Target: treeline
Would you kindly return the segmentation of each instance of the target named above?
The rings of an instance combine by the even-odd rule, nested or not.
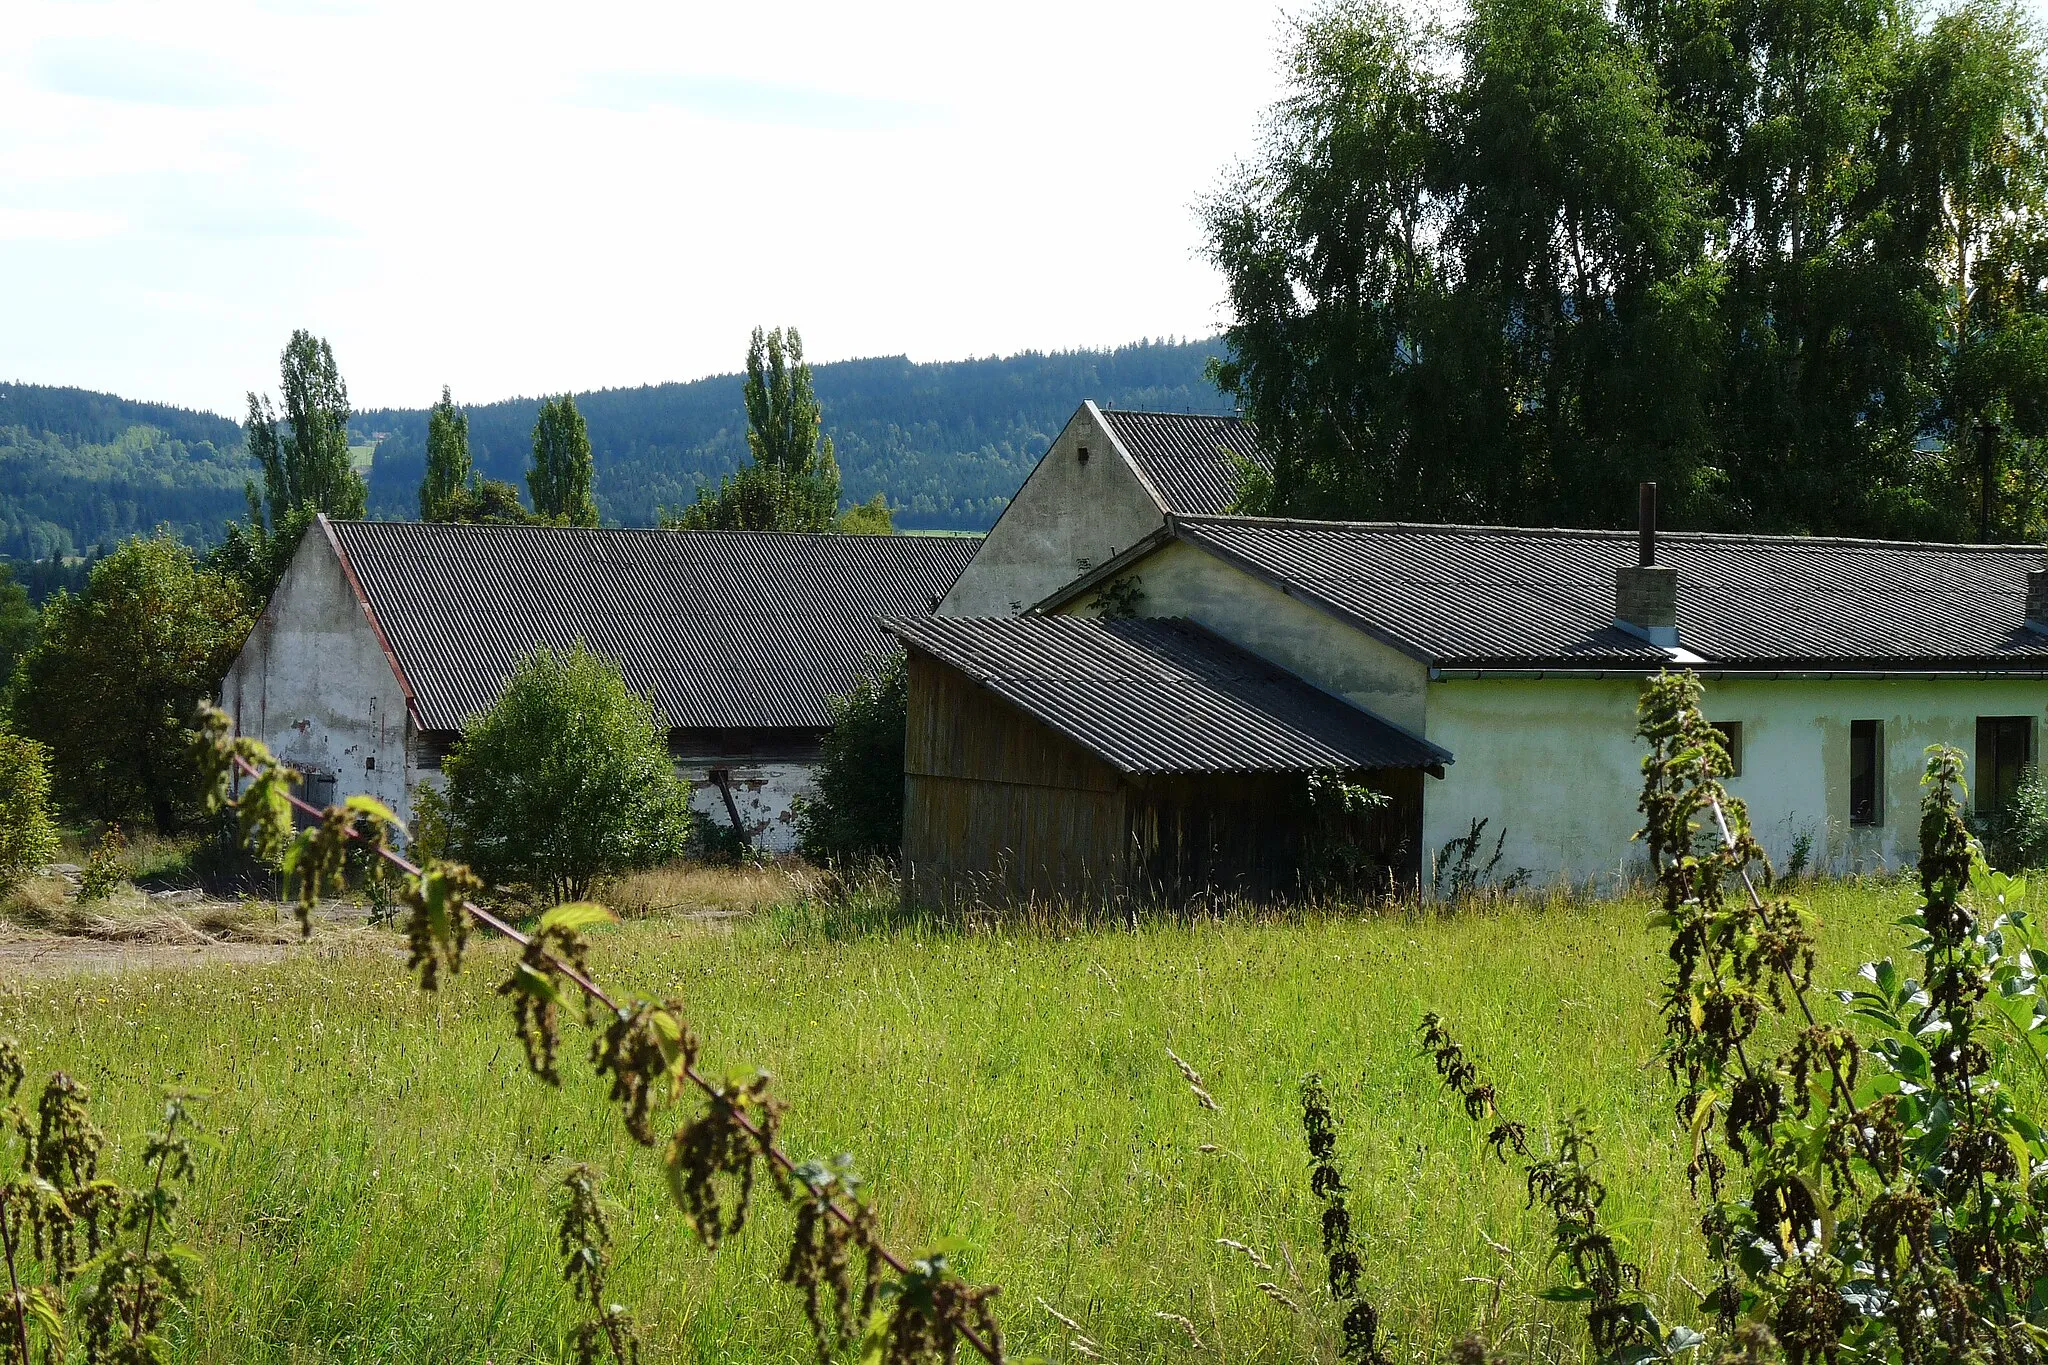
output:
[[[1081,350],[951,362],[915,363],[902,356],[814,365],[813,383],[849,505],[885,494],[901,527],[911,529],[986,529],[1081,401],[1088,398],[1122,407],[1228,412],[1202,373],[1219,343],[1153,341],[1109,350]],[[605,520],[628,525],[654,525],[662,508],[678,510],[749,462],[742,377],[734,373],[695,381],[576,394],[596,460],[596,494]],[[427,409],[359,411],[352,425],[357,442],[384,433],[369,480],[371,515],[414,517],[425,458]],[[540,400],[535,397],[467,407],[471,456],[484,477],[517,483],[524,475]]]

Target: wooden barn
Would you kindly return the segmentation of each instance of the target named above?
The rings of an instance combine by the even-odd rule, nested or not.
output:
[[[1317,839],[1332,828],[1306,807],[1310,774],[1340,776],[1383,793],[1385,805],[1344,819],[1335,834],[1353,855],[1363,849],[1391,879],[1412,880],[1418,867],[1422,777],[1450,760],[1446,752],[1184,620],[1028,616],[1001,618],[923,618],[889,623],[907,648],[909,677],[904,858],[910,896],[927,905],[1044,901],[1088,904],[1179,903],[1210,894],[1264,900],[1298,894]]]

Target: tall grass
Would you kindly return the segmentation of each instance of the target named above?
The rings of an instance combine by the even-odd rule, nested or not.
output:
[[[1329,1356],[1334,1323],[1315,1268],[1320,1205],[1308,1194],[1297,1104],[1301,1076],[1322,1072],[1336,1112],[1368,1291],[1385,1310],[1398,1357],[1429,1360],[1478,1322],[1510,1354],[1577,1360],[1583,1345],[1570,1315],[1536,1302],[1546,1248],[1514,1177],[1477,1158],[1482,1134],[1440,1093],[1414,1033],[1424,1009],[1445,1013],[1541,1147],[1556,1120],[1580,1107],[1602,1136],[1611,1226],[1629,1240],[1652,1293],[1680,1302],[1700,1280],[1667,1084],[1652,1068],[1663,935],[1645,929],[1643,903],[1498,905],[1463,914],[1303,915],[1286,921],[1161,923],[1083,931],[933,926],[842,895],[832,906],[773,911],[720,931],[662,921],[631,922],[597,939],[592,962],[604,979],[684,1001],[714,1071],[768,1067],[792,1107],[785,1143],[798,1158],[853,1151],[869,1178],[892,1245],[963,1239],[966,1274],[1005,1286],[1001,1310],[1014,1352],[1065,1356],[1070,1333],[1038,1301],[1074,1320],[1113,1359],[1301,1360]],[[781,1238],[749,1233],[707,1257],[668,1200],[653,1159],[626,1142],[586,1067],[567,1058],[563,1093],[533,1083],[492,989],[505,963],[491,947],[438,995],[422,995],[385,951],[316,947],[284,965],[19,984],[0,998],[0,1029],[19,1036],[33,1068],[68,1067],[104,1097],[109,1132],[143,1132],[162,1084],[213,1091],[197,1114],[217,1135],[192,1191],[191,1227],[209,1268],[183,1353],[202,1361],[555,1359],[571,1312],[554,1251],[550,1191],[570,1161],[603,1167],[619,1253],[610,1292],[636,1307],[654,1359],[804,1361],[812,1349],[793,1294],[775,1282]],[[1872,886],[1816,889],[1828,985],[1900,944],[1905,892]],[[1219,1108],[1198,1105],[1168,1049],[1198,1070]]]

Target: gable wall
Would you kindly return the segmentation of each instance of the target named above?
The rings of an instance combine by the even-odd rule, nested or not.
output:
[[[383,800],[403,819],[409,819],[408,718],[404,693],[324,534],[317,526],[307,533],[271,600],[222,685],[221,700],[240,732],[263,740],[281,760],[303,772],[333,774],[336,798],[358,792]]]
[[[1927,746],[1940,742],[1962,749],[1974,770],[1977,717],[2032,715],[2037,759],[2047,734],[2048,683],[2036,680],[1707,679],[1704,709],[1710,720],[1742,724],[1742,774],[1728,781],[1729,792],[1748,804],[1752,826],[1776,866],[1784,869],[1802,837],[1810,843],[1809,867],[1843,873],[1897,870],[1917,863],[1919,786]],[[1501,872],[1527,866],[1539,884],[1560,880],[1608,886],[1645,872],[1637,831],[1643,747],[1634,732],[1641,678],[1540,679],[1446,679],[1430,685],[1428,737],[1456,755],[1444,781],[1428,783],[1424,821],[1425,878],[1433,856],[1480,818],[1486,819],[1485,856],[1506,827]],[[1877,827],[1849,824],[1849,737],[1851,720],[1881,720],[1884,740],[1883,820]]]
[[[1163,514],[1114,445],[1109,434],[1084,406],[1076,413],[1019,490],[956,583],[941,601],[936,614],[961,617],[992,617],[1018,614],[1163,526]],[[1077,458],[1081,446],[1091,451],[1086,465]]]
[[[1123,579],[1136,579],[1140,593],[1134,609],[1142,617],[1188,617],[1238,645],[1277,664],[1395,724],[1422,735],[1427,717],[1427,667],[1195,546],[1173,540],[1130,567]],[[1065,614],[1090,614],[1085,593],[1061,609]]]

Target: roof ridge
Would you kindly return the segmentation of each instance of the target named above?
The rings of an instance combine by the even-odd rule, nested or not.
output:
[[[1123,408],[1103,408],[1098,405],[1098,409],[1106,416],[1138,416],[1205,419],[1234,422],[1251,425],[1251,420],[1240,413],[1226,413],[1159,410]]]
[[[1587,528],[1392,521],[1357,521],[1208,514],[1175,514],[1175,522],[1185,525],[1239,525],[1316,530],[1344,530],[1418,534],[1444,534],[1634,541],[1639,533],[1632,529]],[[2004,542],[1994,543],[1890,540],[1880,538],[1659,529],[1658,539],[1697,543],[1783,545],[1789,547],[1816,546],[1980,552],[2048,554],[2048,548],[2040,544]]]
[[[893,532],[885,536],[836,531],[785,531],[613,526],[558,526],[528,523],[433,522],[408,519],[336,519],[329,519],[335,527],[461,528],[466,530],[522,533],[545,531],[585,534],[664,535],[744,538],[751,537],[835,541],[929,541],[985,539],[986,532],[952,532],[929,534],[919,531]]]

